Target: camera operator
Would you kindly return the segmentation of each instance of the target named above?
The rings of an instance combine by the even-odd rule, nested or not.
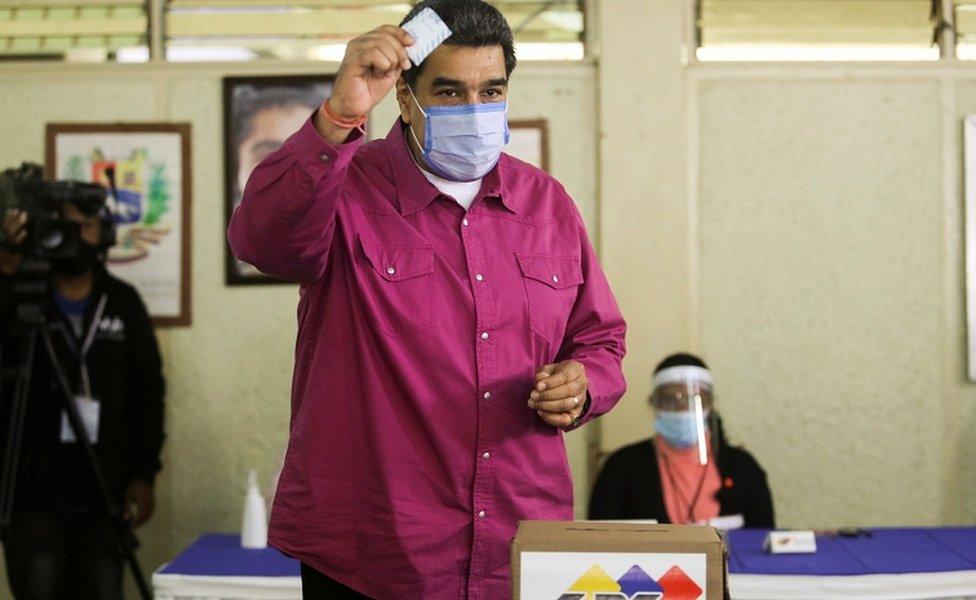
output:
[[[104,219],[84,211],[68,201],[61,206],[61,217],[80,225],[80,249],[76,256],[51,260],[51,295],[47,321],[56,356],[67,378],[98,461],[116,505],[122,507],[124,518],[136,528],[152,517],[154,502],[153,482],[161,466],[159,457],[163,440],[163,408],[164,384],[158,347],[147,310],[135,289],[107,273],[104,264],[107,248]],[[26,417],[24,422],[11,525],[2,535],[8,575],[14,596],[19,599],[77,598],[121,599],[123,558],[119,550],[120,527],[108,516],[89,464],[65,419],[62,393],[56,384],[55,373],[43,345],[38,343],[33,363]],[[9,249],[0,250],[0,290],[6,298],[0,302],[0,324],[3,367],[19,364],[22,345],[13,332],[13,310],[16,303],[8,292],[20,266],[29,224],[26,212],[8,211],[3,218],[3,233]],[[10,398],[9,385],[0,397]],[[7,436],[6,425],[0,435]]]

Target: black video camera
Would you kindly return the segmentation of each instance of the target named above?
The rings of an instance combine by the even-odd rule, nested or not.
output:
[[[0,231],[0,246],[21,255],[19,265],[12,278],[12,298],[19,321],[26,323],[35,321],[44,314],[50,303],[51,275],[55,264],[78,258],[83,251],[80,224],[65,217],[64,206],[70,204],[87,217],[97,216],[101,223],[101,238],[96,246],[101,258],[115,242],[115,220],[106,203],[107,193],[104,187],[96,184],[73,181],[44,181],[42,166],[24,162],[19,169],[8,169],[0,173],[0,218],[5,217],[10,210],[27,213],[26,238],[19,245],[5,238]],[[107,173],[111,186],[114,173]]]
[[[38,259],[44,261],[78,256],[80,240],[80,225],[63,217],[63,206],[68,203],[74,206],[85,216],[99,215],[102,220],[102,239],[98,245],[104,250],[114,244],[114,220],[106,208],[106,190],[101,185],[72,181],[44,181],[42,166],[25,162],[19,169],[9,169],[0,174],[0,215],[6,215],[8,210],[21,210],[28,215],[27,236],[23,244],[15,248],[11,247],[8,240],[1,240],[9,247],[24,255],[24,259]]]

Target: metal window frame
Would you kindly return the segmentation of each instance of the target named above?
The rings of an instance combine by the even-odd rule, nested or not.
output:
[[[940,64],[960,62],[956,54],[955,0],[931,0],[933,13],[937,20],[934,30],[935,42],[939,48],[939,60],[867,61],[833,61],[829,60],[811,61],[791,61],[785,64],[799,65],[804,64],[883,64],[889,65],[902,63],[915,65],[924,64]],[[703,64],[697,56],[697,51],[701,46],[701,32],[700,23],[702,0],[686,0],[685,5],[686,22],[685,31],[685,65]],[[742,61],[738,60],[720,61],[709,61],[709,65],[736,64],[784,64],[784,61],[774,60],[766,61]],[[966,63],[975,61],[960,61]]]
[[[141,5],[145,12],[145,28],[144,35],[150,63],[167,63],[166,50],[168,39],[167,30],[167,16],[169,5],[168,0],[87,0],[84,4],[89,7],[134,6]],[[563,4],[575,4],[582,17],[583,27],[579,40],[583,49],[583,58],[581,62],[593,62],[598,53],[598,43],[595,23],[598,18],[598,0],[554,0]],[[57,8],[79,6],[79,0],[20,0],[8,8]],[[295,0],[295,5],[309,4],[319,6],[323,5],[323,0]],[[390,4],[392,0],[375,0],[376,4]],[[218,3],[230,0],[207,0]],[[14,62],[32,62],[28,60],[14,60]],[[413,3],[417,0],[406,0]]]

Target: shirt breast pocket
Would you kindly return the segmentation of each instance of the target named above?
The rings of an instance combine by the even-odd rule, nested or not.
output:
[[[432,245],[422,245],[405,247],[381,245],[360,235],[359,240],[364,259],[359,270],[360,287],[364,302],[363,307],[379,330],[388,335],[396,337],[428,329],[434,324],[434,312],[431,308],[434,266],[434,250]]]
[[[542,337],[555,347],[560,346],[581,285],[584,281],[579,257],[538,254],[515,253],[523,278],[527,300],[530,328],[533,332]]]

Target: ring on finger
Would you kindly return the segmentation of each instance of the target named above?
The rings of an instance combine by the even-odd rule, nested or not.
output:
[[[573,400],[574,406],[579,406],[580,402],[579,397],[573,397]]]

